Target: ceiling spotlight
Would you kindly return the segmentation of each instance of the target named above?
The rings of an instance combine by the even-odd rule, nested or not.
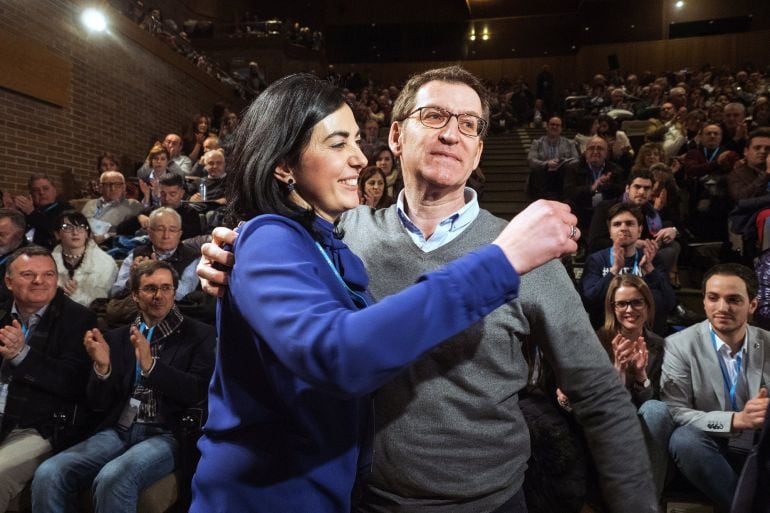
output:
[[[684,6],[684,1],[680,0],[675,3],[675,7],[678,9],[682,9]]]
[[[89,8],[84,10],[81,17],[82,22],[88,30],[96,32],[101,32],[107,29],[107,21],[103,13],[97,9]]]
[[[482,35],[482,39],[485,41],[489,40],[489,35],[485,33],[485,34]]]
[[[585,31],[589,31],[590,30],[590,26],[585,26],[584,29]]]
[[[470,36],[470,40],[473,41],[477,40],[476,39],[476,35],[474,34],[473,34]]]

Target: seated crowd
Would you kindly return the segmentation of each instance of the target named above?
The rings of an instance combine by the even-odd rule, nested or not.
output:
[[[753,270],[738,264],[719,264],[705,273],[701,286],[706,320],[671,335],[667,319],[677,308],[679,258],[691,241],[727,241],[729,212],[746,246],[770,247],[766,224],[770,214],[770,136],[767,81],[761,74],[740,71],[728,80],[723,73],[704,72],[643,79],[596,76],[588,92],[590,112],[580,123],[587,128],[572,140],[561,135],[567,117],[558,110],[549,69],[538,75],[537,99],[522,82],[493,86],[492,131],[500,131],[525,122],[541,123],[547,132],[529,148],[529,195],[568,202],[578,217],[586,263],[576,283],[591,321],[639,415],[659,497],[676,471],[712,500],[719,511],[729,511],[746,445],[736,447],[732,440],[748,440],[763,425],[768,404],[765,384],[770,378],[770,333],[749,325],[749,317],[758,307],[759,284]],[[203,245],[225,214],[228,147],[237,134],[238,114],[225,109],[214,124],[207,115],[197,115],[184,135],[171,133],[152,146],[135,176],[127,179],[114,155],[105,152],[97,160],[98,177],[84,188],[85,202],[79,210],[58,198],[53,179],[42,173],[28,178],[29,196],[4,193],[0,219],[0,471],[0,513],[31,483],[33,509],[39,511],[71,511],[83,490],[90,490],[94,511],[134,510],[141,491],[177,468],[181,417],[189,407],[205,405],[206,387],[212,374],[216,341],[213,299],[202,292],[196,270]],[[386,135],[398,88],[367,85],[346,92],[361,130],[361,146],[370,164],[359,176],[360,203],[376,210],[397,204],[403,183]],[[650,119],[645,144],[635,149],[617,124],[622,116]],[[570,412],[570,401],[542,368],[540,385],[553,403]],[[587,495],[586,502],[601,511],[601,498]]]

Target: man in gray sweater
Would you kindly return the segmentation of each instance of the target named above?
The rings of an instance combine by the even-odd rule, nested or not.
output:
[[[554,261],[522,276],[519,299],[498,309],[482,321],[426,355],[375,395],[375,433],[372,474],[366,481],[359,512],[393,512],[514,513],[527,512],[521,487],[530,452],[528,430],[518,404],[518,392],[526,386],[527,366],[520,349],[527,337],[539,343],[587,436],[609,511],[658,512],[648,461],[634,407],[591,328],[579,298],[561,263]],[[379,299],[407,287],[421,276],[480,246],[491,242],[506,224],[480,208],[475,193],[464,184],[480,160],[484,133],[470,134],[467,114],[488,120],[489,108],[485,90],[477,78],[458,66],[425,71],[409,80],[394,105],[389,143],[403,170],[405,188],[396,205],[377,211],[364,207],[343,214],[344,242],[364,261],[370,276],[370,291]],[[232,257],[213,244],[204,246],[204,255],[211,261],[232,265]],[[203,263],[198,275],[215,283],[226,283],[226,274]],[[214,241],[234,241],[235,233],[217,228]]]

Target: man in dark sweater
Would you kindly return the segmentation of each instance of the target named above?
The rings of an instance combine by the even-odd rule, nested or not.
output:
[[[58,243],[54,232],[57,228],[56,223],[61,213],[67,210],[74,209],[69,203],[57,200],[57,191],[47,174],[33,174],[28,180],[28,188],[30,196],[19,195],[13,198],[14,206],[25,215],[28,232],[31,232],[31,238],[28,236],[33,243],[47,248],[51,250]]]
[[[572,406],[588,437],[609,511],[658,512],[649,464],[635,410],[582,310],[574,307],[580,300],[563,266],[556,260],[522,276],[519,299],[500,308],[472,328],[456,335],[460,340],[430,352],[375,395],[375,432],[373,470],[365,484],[358,512],[418,512],[489,513],[526,511],[522,488],[530,448],[528,431],[518,403],[518,394],[527,384],[527,366],[520,349],[525,338],[538,342],[561,383],[579,398]],[[370,291],[379,299],[412,285],[421,275],[493,240],[506,224],[479,207],[475,193],[463,185],[481,157],[484,132],[477,135],[462,133],[454,113],[469,113],[487,120],[489,108],[485,90],[477,78],[456,65],[417,74],[409,80],[394,104],[389,142],[403,169],[405,187],[395,206],[378,210],[359,208],[345,213],[341,219],[345,242],[365,263],[370,276]],[[439,107],[448,113],[441,128],[423,124],[418,109],[427,106]],[[206,255],[227,266],[233,256],[212,245],[206,245]],[[202,265],[200,275],[223,284],[226,273]],[[216,234],[232,242],[236,234],[218,229]]]
[[[581,158],[566,165],[564,169],[563,188],[563,196],[566,202],[570,204],[579,220],[581,230],[587,232],[590,225],[591,217],[596,206],[602,201],[616,199],[620,197],[623,191],[624,178],[622,169],[608,159],[609,148],[607,142],[600,137],[596,136],[590,139]]]

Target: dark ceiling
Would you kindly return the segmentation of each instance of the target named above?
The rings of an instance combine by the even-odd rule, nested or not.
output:
[[[333,62],[359,62],[482,59],[566,55],[577,52],[582,45],[664,39],[672,35],[683,37],[731,31],[770,28],[770,2],[760,0],[686,0],[682,8],[676,8],[674,0],[644,0],[640,1],[604,0],[415,0],[411,2],[365,0],[327,0],[324,19],[328,59]],[[706,23],[712,32],[704,32],[696,22]],[[721,30],[720,20],[734,19]],[[676,24],[680,31],[670,30]],[[367,9],[360,9],[363,2]]]
[[[329,62],[449,61],[454,60],[567,55],[578,52],[581,45],[652,40],[742,30],[770,29],[770,2],[763,0],[685,0],[682,8],[675,8],[675,0],[550,0],[544,1],[522,0],[299,0],[295,1],[255,0],[175,0],[190,9],[209,13],[220,21],[233,21],[243,17],[247,11],[264,19],[272,17],[297,20],[324,33],[326,56]],[[723,31],[719,20],[725,20]]]

